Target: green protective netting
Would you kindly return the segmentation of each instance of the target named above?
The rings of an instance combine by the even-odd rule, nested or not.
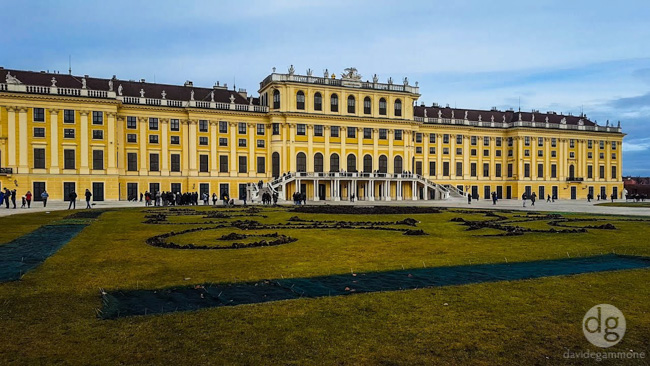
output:
[[[43,263],[47,258],[55,253],[64,245],[77,235],[87,225],[83,224],[64,224],[60,225],[49,225],[43,226],[4,245],[0,246],[0,282],[12,281],[20,279],[22,275]]]
[[[469,265],[412,269],[393,271],[334,275],[306,278],[280,279],[253,282],[222,284],[211,284],[152,290],[135,290],[107,292],[102,291],[103,307],[98,316],[103,319],[114,319],[119,317],[194,310],[205,308],[259,303],[305,297],[310,298],[385,291],[392,291],[432,287],[471,284],[487,282],[521,280],[552,276],[570,275],[595,272],[633,269],[650,267],[650,258],[610,254],[601,256],[525,262]]]

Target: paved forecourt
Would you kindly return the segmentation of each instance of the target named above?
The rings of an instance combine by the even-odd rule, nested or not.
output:
[[[446,200],[412,201],[357,201],[353,202],[345,201],[334,202],[330,201],[307,201],[307,205],[344,205],[367,206],[381,206],[385,205],[402,206],[453,207],[473,208],[488,209],[486,208],[531,211],[575,212],[580,213],[626,215],[650,216],[650,208],[636,207],[622,207],[600,206],[596,204],[611,201],[596,201],[588,202],[584,200],[556,200],[555,202],[537,201],[533,207],[529,199],[524,208],[521,200],[499,200],[495,206],[491,200],[473,200],[469,205],[466,199],[454,197]],[[31,208],[22,209],[18,201],[16,209],[11,208],[6,209],[4,205],[0,206],[0,217],[19,213],[51,211],[68,209],[68,202],[54,201],[48,201],[46,209],[41,202],[32,202]],[[144,207],[144,202],[112,201],[104,201],[100,202],[92,202],[94,209],[105,208],[115,208]],[[86,201],[77,200],[75,209],[85,209]],[[290,201],[280,201],[279,204],[294,204]],[[236,204],[241,205],[242,201],[235,200]],[[219,200],[217,205],[222,205]],[[203,206],[201,200],[199,206]],[[619,200],[615,202],[625,202]]]

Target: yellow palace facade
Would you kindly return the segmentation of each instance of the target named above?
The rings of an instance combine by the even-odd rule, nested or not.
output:
[[[376,77],[364,82],[353,67],[338,76],[324,72],[323,76],[297,75],[292,66],[287,73],[273,72],[261,82],[257,97],[216,84],[211,88],[196,87],[189,81],[182,85],[172,85],[41,72],[0,69],[0,188],[16,189],[20,196],[30,189],[37,200],[45,189],[52,199],[65,199],[71,190],[80,194],[90,188],[94,200],[127,200],[147,191],[197,192],[257,199],[261,190],[269,190],[288,200],[297,191],[305,193],[308,200],[429,200],[470,193],[485,200],[494,192],[501,198],[519,198],[525,192],[562,199],[583,199],[589,194],[621,197],[623,186],[621,175],[623,134],[619,125],[599,125],[582,116],[529,112],[468,109],[418,105],[419,87],[407,81],[380,83]]]

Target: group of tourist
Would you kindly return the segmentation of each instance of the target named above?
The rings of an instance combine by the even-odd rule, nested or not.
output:
[[[304,205],[306,205],[306,194],[303,192],[294,192],[292,196],[292,197],[294,204],[299,205],[302,203]]]
[[[278,199],[278,194],[279,193],[275,192],[272,194],[266,192],[262,194],[262,204],[265,205],[269,205],[274,204],[272,205],[277,205]]]
[[[16,203],[17,197],[17,189],[11,190],[5,187],[4,190],[0,191],[0,206],[3,202],[8,210],[10,207],[10,201],[12,204],[14,209],[18,208]],[[32,191],[28,191],[21,198],[22,203],[21,208],[31,208],[31,204],[33,197]],[[49,195],[46,190],[41,193],[41,199],[45,208],[46,206]]]

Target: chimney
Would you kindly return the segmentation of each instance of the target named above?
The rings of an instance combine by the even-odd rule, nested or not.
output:
[[[247,98],[247,90],[243,88],[239,88],[237,92],[245,98]]]
[[[185,87],[193,87],[193,82],[189,80],[187,80],[184,84]]]

